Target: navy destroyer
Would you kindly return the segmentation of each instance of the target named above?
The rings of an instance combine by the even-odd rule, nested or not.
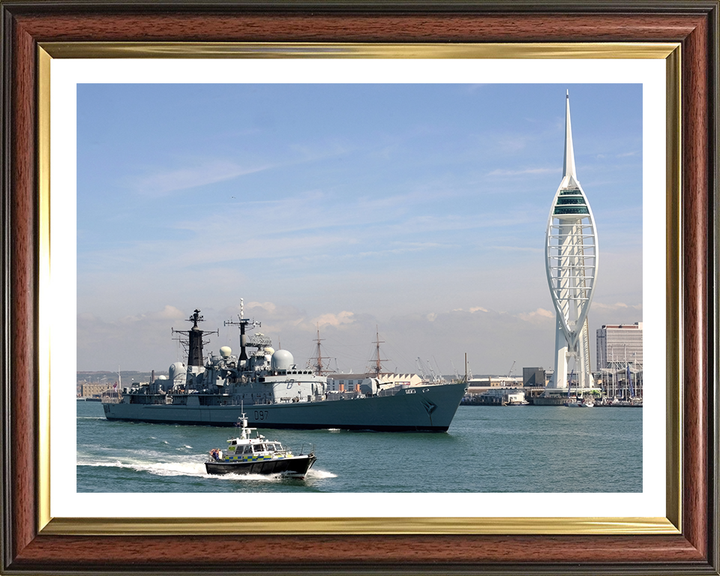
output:
[[[217,354],[211,354],[205,360],[203,350],[205,332],[197,324],[203,320],[198,309],[189,319],[193,326],[187,331],[174,331],[187,339],[188,363],[176,362],[169,367],[169,377],[162,376],[145,384],[139,384],[123,390],[122,399],[113,403],[102,403],[107,420],[118,420],[224,426],[234,426],[244,408],[248,419],[256,428],[293,429],[330,429],[396,431],[445,432],[449,427],[467,387],[465,382],[446,383],[432,382],[409,383],[401,379],[368,377],[357,383],[352,390],[332,389],[326,376],[313,370],[299,369],[290,351],[273,349],[271,340],[258,332],[249,338],[246,331],[261,324],[243,317],[243,307],[237,321],[225,322],[239,326],[240,334],[240,352],[235,356],[229,346],[222,346]]]

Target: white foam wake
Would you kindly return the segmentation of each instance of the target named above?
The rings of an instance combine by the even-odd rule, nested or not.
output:
[[[116,460],[114,461],[78,461],[78,466],[104,467],[110,467],[134,470],[140,472],[145,472],[160,476],[205,476],[205,470],[204,463],[200,462],[165,462],[159,463],[155,462],[125,461]]]
[[[281,474],[262,475],[258,474],[207,474],[203,457],[194,456],[195,460],[171,461],[158,461],[154,458],[150,460],[129,457],[110,459],[91,459],[86,456],[78,456],[77,466],[116,468],[148,473],[159,476],[184,476],[199,477],[217,480],[235,480],[263,482],[278,482],[286,478]],[[311,467],[306,476],[306,480],[320,480],[338,477],[331,472]],[[140,451],[145,456],[158,456],[150,451]]]
[[[306,476],[307,479],[320,479],[337,478],[337,475],[330,472],[314,468],[311,468],[308,472]]]

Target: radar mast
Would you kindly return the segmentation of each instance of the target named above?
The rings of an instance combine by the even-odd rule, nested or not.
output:
[[[223,322],[225,326],[232,325],[238,325],[240,332],[240,350],[239,361],[247,361],[248,358],[246,350],[246,346],[254,344],[247,341],[246,328],[261,327],[261,322],[253,321],[244,317],[244,299],[240,298],[240,313],[237,321],[231,320]]]
[[[180,342],[187,348],[188,354],[187,367],[193,366],[200,367],[204,366],[203,345],[208,343],[208,340],[203,340],[204,335],[215,334],[219,334],[219,330],[213,331],[205,331],[198,327],[198,322],[204,321],[199,309],[195,309],[193,314],[186,320],[193,323],[192,329],[185,331],[171,329],[173,334],[181,334],[187,337],[187,342],[181,339]]]

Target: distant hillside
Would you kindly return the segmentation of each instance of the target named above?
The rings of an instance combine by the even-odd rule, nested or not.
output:
[[[111,383],[118,381],[118,373],[109,371],[77,371],[77,383],[85,382],[100,383],[106,382]],[[152,372],[126,371],[120,371],[123,386],[130,384],[132,382],[149,382],[151,378]],[[168,375],[168,373],[156,371],[155,376],[156,378],[161,375]]]

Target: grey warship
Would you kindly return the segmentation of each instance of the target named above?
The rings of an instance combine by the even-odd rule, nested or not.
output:
[[[233,354],[231,348],[224,346],[219,349],[219,355],[210,354],[206,361],[203,353],[204,335],[209,333],[197,325],[203,319],[198,309],[189,319],[193,326],[187,331],[172,331],[187,337],[188,363],[176,362],[169,367],[169,377],[161,377],[147,383],[124,389],[120,402],[103,403],[105,417],[109,420],[224,426],[234,426],[244,410],[250,423],[257,428],[290,429],[335,429],[408,432],[447,432],[467,387],[465,382],[448,383],[426,382],[414,386],[369,378],[354,390],[338,392],[330,389],[326,376],[310,370],[298,369],[289,350],[273,350],[271,340],[258,332],[250,339],[245,331],[260,325],[244,317],[242,308],[237,321],[225,323],[238,325],[240,332],[240,350],[238,356]]]

